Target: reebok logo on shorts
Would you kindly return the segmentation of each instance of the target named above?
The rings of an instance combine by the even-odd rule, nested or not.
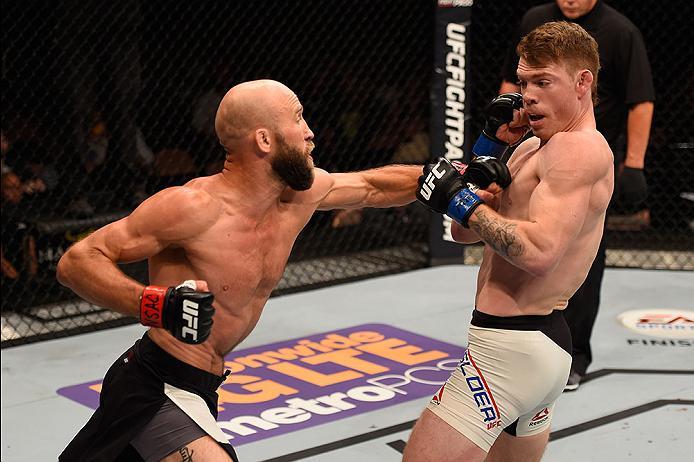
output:
[[[500,414],[490,389],[480,371],[469,354],[467,349],[459,366],[462,373],[465,377],[466,384],[471,392],[475,403],[488,430],[501,425]]]
[[[538,412],[531,420],[529,424],[530,427],[534,426],[539,425],[545,422],[549,417],[550,412],[549,411],[547,407],[545,407],[542,411]]]

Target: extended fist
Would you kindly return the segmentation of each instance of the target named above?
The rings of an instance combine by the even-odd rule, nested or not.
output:
[[[458,169],[445,158],[438,158],[436,163],[424,165],[423,172],[418,181],[419,187],[416,193],[417,200],[437,213],[446,213],[450,200],[457,192],[465,187],[462,176]],[[462,164],[458,163],[460,169]]]
[[[174,287],[146,286],[143,292],[140,305],[140,320],[143,325],[162,328],[167,330],[177,339],[190,344],[198,344],[204,342],[210,335],[213,322],[212,318],[215,310],[212,304],[214,300],[213,293],[206,291],[199,291],[197,282],[191,280]],[[201,290],[207,288],[204,282],[200,281]]]

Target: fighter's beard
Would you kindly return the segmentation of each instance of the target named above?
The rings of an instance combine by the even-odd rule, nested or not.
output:
[[[311,141],[304,152],[290,146],[286,142],[283,137],[278,136],[278,151],[273,160],[271,165],[276,174],[291,188],[297,191],[303,191],[308,189],[312,186],[314,179],[313,165],[311,164],[309,155],[314,146]]]

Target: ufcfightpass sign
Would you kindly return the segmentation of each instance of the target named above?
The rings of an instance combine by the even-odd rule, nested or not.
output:
[[[469,124],[470,111],[467,102],[467,89],[471,83],[467,70],[469,29],[471,21],[472,0],[437,0],[434,52],[434,70],[431,89],[430,144],[432,158],[445,157],[449,160],[469,161],[465,153],[470,151]],[[431,220],[429,232],[430,250],[432,262],[462,262],[464,247],[454,242],[451,235],[451,219],[445,215],[434,214]]]
[[[218,424],[234,445],[243,444],[367,412],[411,400],[433,395],[456,367],[464,352],[464,348],[383,324],[367,324],[233,352],[225,357],[225,365],[232,373],[218,390],[219,400]],[[92,408],[97,408],[101,381],[94,381],[59,389],[59,394]]]

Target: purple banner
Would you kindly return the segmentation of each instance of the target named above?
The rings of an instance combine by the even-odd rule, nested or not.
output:
[[[232,372],[219,390],[219,409],[218,424],[235,446],[348,417],[434,394],[455,368],[464,352],[464,348],[383,324],[367,324],[232,352],[225,357],[225,365]],[[101,380],[58,389],[59,394],[92,408],[97,408]]]

